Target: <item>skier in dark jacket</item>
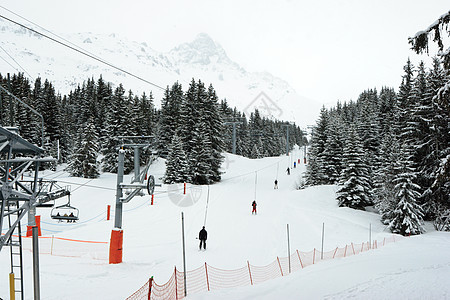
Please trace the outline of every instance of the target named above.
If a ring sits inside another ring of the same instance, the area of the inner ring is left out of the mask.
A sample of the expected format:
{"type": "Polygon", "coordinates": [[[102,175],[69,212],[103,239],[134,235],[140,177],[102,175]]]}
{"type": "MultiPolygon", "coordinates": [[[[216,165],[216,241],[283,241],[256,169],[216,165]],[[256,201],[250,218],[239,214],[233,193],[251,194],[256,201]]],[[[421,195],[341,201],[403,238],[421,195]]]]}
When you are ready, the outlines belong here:
{"type": "Polygon", "coordinates": [[[205,227],[204,225],[202,229],[199,233],[199,237],[200,243],[199,248],[201,251],[202,245],[203,243],[203,247],[206,251],[207,230],[206,232],[205,227]]]}
{"type": "Polygon", "coordinates": [[[256,210],[256,206],[257,206],[255,199],[252,203],[253,210],[252,211],[252,215],[253,213],[257,214],[256,210]]]}

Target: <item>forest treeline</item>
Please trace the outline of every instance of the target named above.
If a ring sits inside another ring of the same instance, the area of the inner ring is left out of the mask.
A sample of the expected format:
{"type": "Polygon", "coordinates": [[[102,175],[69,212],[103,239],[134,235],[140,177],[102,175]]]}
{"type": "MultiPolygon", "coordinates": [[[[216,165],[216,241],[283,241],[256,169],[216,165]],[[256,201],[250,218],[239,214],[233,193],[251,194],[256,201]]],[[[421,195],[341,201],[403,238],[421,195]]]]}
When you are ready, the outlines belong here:
{"type": "MultiPolygon", "coordinates": [[[[152,92],[135,95],[131,90],[127,92],[121,83],[115,87],[101,77],[96,80],[90,78],[65,95],[58,94],[50,81],[37,78],[33,83],[21,73],[9,75],[0,75],[0,84],[43,116],[44,130],[44,147],[49,155],[55,157],[59,156],[59,163],[67,163],[71,175],[95,179],[101,172],[116,172],[118,148],[124,143],[137,142],[151,143],[151,147],[141,152],[142,162],[148,160],[152,151],[167,159],[168,169],[163,181],[170,183],[186,181],[199,184],[212,183],[220,180],[220,166],[223,159],[222,152],[232,152],[232,127],[227,125],[225,121],[238,121],[236,132],[236,154],[251,158],[279,155],[286,152],[286,126],[289,127],[291,149],[294,144],[302,145],[306,140],[302,130],[294,124],[263,117],[257,109],[248,116],[234,108],[230,107],[225,98],[220,101],[212,85],[207,86],[200,80],[192,80],[185,91],[180,83],[176,82],[166,88],[159,109],[155,106],[152,92]],[[130,136],[149,137],[132,141],[125,138],[130,136]]],[[[41,146],[41,121],[38,116],[2,91],[0,97],[0,121],[3,126],[17,126],[21,136],[31,142],[41,146]]],[[[125,147],[125,172],[130,172],[133,168],[133,149],[125,147]]]]}

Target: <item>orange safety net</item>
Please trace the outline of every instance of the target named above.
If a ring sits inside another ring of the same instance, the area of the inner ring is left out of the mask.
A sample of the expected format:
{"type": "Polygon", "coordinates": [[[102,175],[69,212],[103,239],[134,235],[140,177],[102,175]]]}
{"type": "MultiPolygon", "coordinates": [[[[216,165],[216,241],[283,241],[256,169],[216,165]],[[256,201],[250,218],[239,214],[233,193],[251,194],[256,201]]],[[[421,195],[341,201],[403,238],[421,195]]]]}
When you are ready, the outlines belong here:
{"type": "MultiPolygon", "coordinates": [[[[108,260],[109,246],[109,242],[93,241],[71,239],[53,236],[51,237],[43,236],[45,237],[38,237],[39,241],[39,254],[47,254],[55,256],[70,257],[85,257],[100,260],[108,260]]],[[[23,250],[32,251],[32,237],[23,237],[22,244],[23,250]]]]}
{"type": "MultiPolygon", "coordinates": [[[[305,267],[318,263],[323,260],[327,260],[351,256],[373,249],[377,249],[385,245],[396,241],[396,237],[394,236],[379,241],[375,240],[371,243],[365,242],[358,244],[351,243],[341,248],[337,247],[331,251],[322,252],[316,249],[309,252],[294,251],[289,257],[279,257],[271,263],[265,266],[254,266],[247,262],[247,265],[241,268],[232,270],[226,270],[213,267],[206,263],[202,266],[196,269],[186,272],[186,294],[191,294],[195,293],[257,284],[275,278],[288,275],[305,267]]],[[[154,299],[180,299],[185,298],[184,273],[175,269],[170,279],[164,285],[159,285],[154,282],[152,278],[137,291],[126,300],[154,299]]]]}

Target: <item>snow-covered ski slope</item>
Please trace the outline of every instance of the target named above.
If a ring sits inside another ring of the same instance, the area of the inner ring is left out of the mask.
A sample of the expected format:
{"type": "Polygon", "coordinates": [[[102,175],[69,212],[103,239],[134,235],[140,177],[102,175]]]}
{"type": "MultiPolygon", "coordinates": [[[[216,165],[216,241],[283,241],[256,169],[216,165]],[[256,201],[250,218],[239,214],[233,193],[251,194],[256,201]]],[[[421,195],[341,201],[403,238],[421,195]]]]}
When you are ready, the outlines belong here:
{"type": "MultiPolygon", "coordinates": [[[[291,250],[308,251],[321,248],[322,223],[325,223],[325,251],[351,243],[368,242],[370,223],[372,230],[372,239],[380,240],[391,235],[380,222],[378,214],[337,207],[335,199],[336,186],[321,186],[296,191],[295,187],[305,169],[302,152],[296,148],[290,158],[285,156],[252,160],[229,154],[223,163],[223,182],[210,186],[208,203],[208,187],[187,186],[187,196],[183,196],[183,187],[164,185],[155,189],[154,205],[150,206],[150,196],[136,197],[124,206],[123,223],[124,236],[123,247],[123,264],[108,265],[108,245],[54,240],[53,254],[40,254],[41,299],[125,299],[142,286],[152,275],[158,284],[166,283],[175,268],[182,269],[181,211],[185,213],[185,226],[187,269],[191,270],[207,264],[222,269],[235,269],[245,266],[248,260],[252,265],[261,266],[271,263],[279,256],[287,256],[287,243],[286,224],[289,224],[291,250]],[[207,251],[199,251],[197,236],[204,223],[207,205],[206,226],[208,232],[207,251]],[[301,163],[287,175],[285,169],[300,157],[301,163]],[[257,205],[257,216],[251,214],[251,204],[256,197],[257,205]],[[278,179],[279,190],[274,190],[274,179],[278,179]],[[191,206],[181,207],[188,202],[195,203],[191,206]]],[[[344,299],[351,297],[371,299],[450,299],[448,280],[450,273],[450,233],[435,232],[428,223],[428,233],[350,257],[324,261],[286,276],[253,286],[188,295],[188,299],[344,299]]],[[[47,179],[55,178],[62,185],[72,183],[71,205],[80,209],[80,220],[76,223],[60,223],[50,218],[50,208],[37,208],[42,220],[43,236],[93,241],[108,241],[114,224],[114,211],[116,174],[103,174],[95,180],[68,177],[67,173],[46,171],[43,175],[47,179]],[[112,219],[106,221],[106,206],[112,205],[112,219]]],[[[8,247],[0,251],[0,298],[9,299],[8,276],[10,265],[8,247]]],[[[33,299],[31,252],[24,251],[25,299],[33,299]]],[[[159,160],[151,166],[150,171],[158,180],[164,174],[164,160],[159,160]]],[[[43,251],[51,239],[40,239],[43,251]]],[[[63,204],[66,199],[60,199],[56,204],[63,204]]],[[[131,176],[126,176],[125,182],[129,182],[131,176]]]]}

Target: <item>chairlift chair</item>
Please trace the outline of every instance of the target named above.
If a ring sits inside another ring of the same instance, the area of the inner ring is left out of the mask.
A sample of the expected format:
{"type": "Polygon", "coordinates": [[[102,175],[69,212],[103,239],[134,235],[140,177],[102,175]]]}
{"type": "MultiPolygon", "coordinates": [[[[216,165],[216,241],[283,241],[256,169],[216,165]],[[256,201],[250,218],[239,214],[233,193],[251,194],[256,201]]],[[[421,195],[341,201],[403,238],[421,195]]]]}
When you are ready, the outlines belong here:
{"type": "Polygon", "coordinates": [[[74,222],[78,220],[79,213],[79,209],[70,205],[70,193],[68,196],[68,201],[67,203],[53,208],[51,212],[51,218],[54,219],[61,221],[74,222]]]}

